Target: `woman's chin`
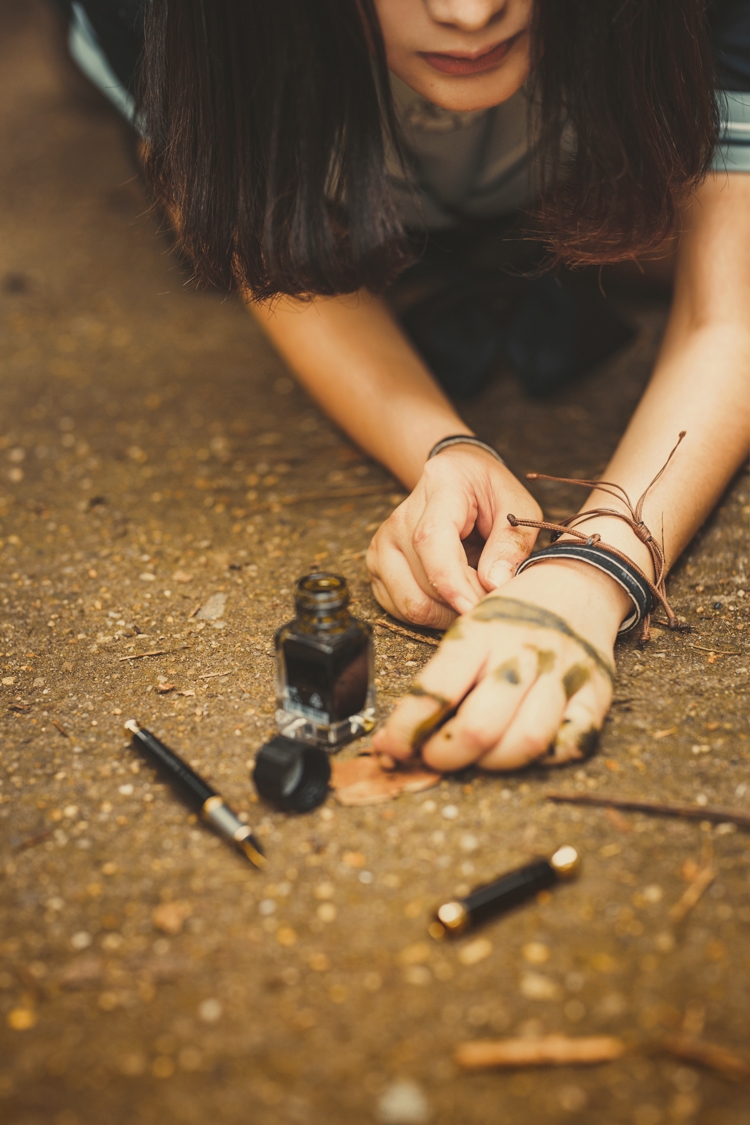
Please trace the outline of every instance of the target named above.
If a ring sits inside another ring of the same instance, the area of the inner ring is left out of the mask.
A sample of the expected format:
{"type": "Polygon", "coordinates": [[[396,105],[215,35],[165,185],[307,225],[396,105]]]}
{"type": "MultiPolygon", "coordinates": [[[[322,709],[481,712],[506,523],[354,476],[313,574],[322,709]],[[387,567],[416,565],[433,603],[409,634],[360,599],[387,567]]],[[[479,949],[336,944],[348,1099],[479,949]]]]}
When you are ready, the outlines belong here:
{"type": "Polygon", "coordinates": [[[452,112],[468,112],[486,110],[507,101],[517,93],[528,77],[529,69],[527,65],[520,65],[510,58],[492,71],[476,75],[456,76],[443,74],[434,69],[425,61],[419,59],[405,72],[395,72],[405,83],[436,106],[452,112]]]}

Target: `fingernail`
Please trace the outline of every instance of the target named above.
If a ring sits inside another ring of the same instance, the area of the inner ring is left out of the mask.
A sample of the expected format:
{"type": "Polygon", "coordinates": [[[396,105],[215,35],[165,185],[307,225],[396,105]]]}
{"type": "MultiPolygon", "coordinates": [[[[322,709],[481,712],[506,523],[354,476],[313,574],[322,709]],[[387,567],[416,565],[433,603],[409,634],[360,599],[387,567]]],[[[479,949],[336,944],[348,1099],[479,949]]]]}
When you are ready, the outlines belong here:
{"type": "Polygon", "coordinates": [[[498,559],[489,570],[487,576],[487,581],[492,589],[496,589],[506,583],[513,577],[515,568],[509,563],[498,559]]]}

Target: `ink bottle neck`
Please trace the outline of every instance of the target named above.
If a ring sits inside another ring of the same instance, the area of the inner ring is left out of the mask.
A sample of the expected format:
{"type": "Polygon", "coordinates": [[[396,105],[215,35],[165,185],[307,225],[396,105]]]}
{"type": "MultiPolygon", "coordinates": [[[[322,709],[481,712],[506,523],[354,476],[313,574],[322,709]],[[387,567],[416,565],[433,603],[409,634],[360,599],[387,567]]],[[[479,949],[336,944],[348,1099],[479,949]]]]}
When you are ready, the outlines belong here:
{"type": "Polygon", "coordinates": [[[350,598],[346,581],[342,576],[325,572],[317,572],[307,575],[298,581],[295,592],[296,626],[305,632],[318,633],[341,633],[347,629],[352,619],[348,607],[350,598]]]}

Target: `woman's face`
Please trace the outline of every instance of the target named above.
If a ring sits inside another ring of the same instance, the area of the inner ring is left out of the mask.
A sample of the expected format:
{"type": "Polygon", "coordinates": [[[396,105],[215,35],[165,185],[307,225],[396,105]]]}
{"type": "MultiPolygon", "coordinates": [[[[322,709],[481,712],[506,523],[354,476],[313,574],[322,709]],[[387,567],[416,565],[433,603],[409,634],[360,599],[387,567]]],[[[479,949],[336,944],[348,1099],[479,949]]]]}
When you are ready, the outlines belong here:
{"type": "Polygon", "coordinates": [[[389,68],[410,87],[438,106],[457,111],[485,109],[507,100],[522,86],[528,76],[530,65],[529,27],[533,0],[375,0],[386,49],[389,68]]]}

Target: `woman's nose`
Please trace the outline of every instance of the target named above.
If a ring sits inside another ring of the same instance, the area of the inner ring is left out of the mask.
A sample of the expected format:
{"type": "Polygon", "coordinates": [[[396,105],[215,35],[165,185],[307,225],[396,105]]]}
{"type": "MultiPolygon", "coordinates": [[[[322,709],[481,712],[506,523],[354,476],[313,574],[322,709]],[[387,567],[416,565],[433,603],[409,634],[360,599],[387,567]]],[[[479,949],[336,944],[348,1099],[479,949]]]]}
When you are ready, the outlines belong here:
{"type": "Polygon", "coordinates": [[[481,30],[501,17],[507,6],[507,0],[425,0],[426,8],[431,19],[438,23],[455,27],[468,32],[481,30]]]}

